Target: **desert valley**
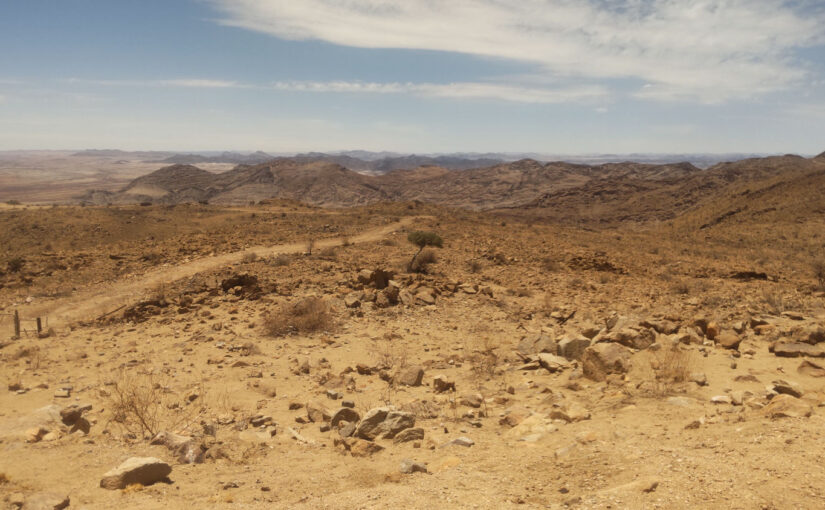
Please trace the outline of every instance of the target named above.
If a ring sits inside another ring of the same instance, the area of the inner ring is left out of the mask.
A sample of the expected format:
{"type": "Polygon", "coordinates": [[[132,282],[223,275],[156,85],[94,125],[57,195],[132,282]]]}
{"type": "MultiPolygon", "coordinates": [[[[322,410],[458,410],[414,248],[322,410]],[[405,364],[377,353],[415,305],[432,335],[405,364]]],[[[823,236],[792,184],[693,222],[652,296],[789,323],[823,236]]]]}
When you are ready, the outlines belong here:
{"type": "Polygon", "coordinates": [[[178,162],[110,186],[28,203],[11,200],[0,208],[0,345],[3,391],[0,395],[0,493],[7,508],[663,508],[821,508],[824,504],[821,438],[825,416],[825,160],[788,155],[718,163],[702,170],[690,164],[496,162],[480,168],[428,166],[359,173],[329,160],[286,157],[216,169],[178,162]],[[21,321],[15,338],[14,313],[21,321]]]}

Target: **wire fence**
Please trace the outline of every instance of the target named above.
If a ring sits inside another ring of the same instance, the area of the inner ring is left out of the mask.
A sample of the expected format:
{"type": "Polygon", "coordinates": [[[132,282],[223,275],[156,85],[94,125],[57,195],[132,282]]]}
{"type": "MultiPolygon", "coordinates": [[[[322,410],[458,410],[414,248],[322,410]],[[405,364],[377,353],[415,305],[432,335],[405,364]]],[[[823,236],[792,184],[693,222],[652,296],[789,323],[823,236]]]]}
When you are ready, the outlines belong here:
{"type": "Polygon", "coordinates": [[[48,317],[43,318],[39,317],[33,318],[24,318],[16,311],[11,313],[5,312],[0,312],[0,335],[5,336],[7,334],[12,338],[38,336],[44,331],[48,331],[48,317]]]}

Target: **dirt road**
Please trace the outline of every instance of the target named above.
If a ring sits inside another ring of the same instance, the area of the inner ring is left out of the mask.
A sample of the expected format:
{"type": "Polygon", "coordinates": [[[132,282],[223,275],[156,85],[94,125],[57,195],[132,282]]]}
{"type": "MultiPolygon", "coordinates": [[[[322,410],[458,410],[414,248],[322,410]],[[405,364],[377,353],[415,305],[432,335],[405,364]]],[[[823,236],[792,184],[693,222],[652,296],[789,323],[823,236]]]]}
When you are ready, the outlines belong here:
{"type": "MultiPolygon", "coordinates": [[[[267,246],[258,246],[239,251],[202,258],[186,263],[169,267],[162,267],[132,278],[104,284],[68,297],[44,303],[36,303],[20,307],[21,317],[29,318],[38,317],[47,317],[49,327],[64,326],[74,321],[93,319],[124,305],[137,301],[154,288],[206,271],[239,262],[246,255],[253,253],[260,257],[266,257],[279,254],[292,254],[305,252],[307,246],[305,242],[267,246]]],[[[408,217],[396,222],[368,230],[349,239],[349,243],[362,243],[376,241],[401,228],[410,225],[420,217],[408,217]]],[[[316,240],[314,249],[320,249],[342,245],[342,238],[316,240]]]]}

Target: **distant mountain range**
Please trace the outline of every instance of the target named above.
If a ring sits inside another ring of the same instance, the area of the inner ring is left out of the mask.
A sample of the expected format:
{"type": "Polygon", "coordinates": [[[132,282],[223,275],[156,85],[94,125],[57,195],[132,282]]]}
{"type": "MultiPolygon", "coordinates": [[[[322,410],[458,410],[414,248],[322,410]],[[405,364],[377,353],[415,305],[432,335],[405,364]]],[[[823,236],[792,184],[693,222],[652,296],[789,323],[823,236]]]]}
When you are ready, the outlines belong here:
{"type": "Polygon", "coordinates": [[[544,162],[560,161],[577,164],[596,165],[609,163],[632,162],[658,165],[679,162],[688,162],[699,168],[707,168],[721,162],[768,156],[765,154],[735,153],[721,154],[605,154],[575,155],[536,153],[463,153],[441,154],[404,154],[392,152],[376,152],[357,150],[328,153],[316,152],[292,154],[273,154],[261,151],[249,153],[241,152],[209,152],[181,153],[156,151],[86,150],[73,154],[78,156],[125,160],[136,160],[161,164],[186,164],[190,165],[211,164],[254,165],[277,159],[288,158],[307,163],[320,161],[334,163],[357,172],[373,175],[377,175],[400,169],[408,170],[426,166],[436,166],[452,170],[462,170],[492,166],[501,163],[529,159],[544,162]]]}
{"type": "MultiPolygon", "coordinates": [[[[308,154],[290,158],[281,157],[255,165],[240,165],[223,173],[212,173],[192,165],[173,164],[136,179],[117,192],[92,191],[79,198],[96,204],[147,202],[166,204],[194,201],[227,204],[244,204],[271,198],[291,199],[325,207],[347,207],[386,201],[419,201],[475,210],[495,210],[513,215],[571,221],[666,220],[733,192],[754,191],[747,187],[754,183],[778,182],[804,178],[823,183],[817,190],[825,189],[825,155],[810,159],[792,155],[755,158],[717,164],[704,170],[688,162],[663,164],[629,162],[592,165],[557,162],[545,163],[528,159],[463,170],[451,170],[442,166],[427,165],[411,170],[383,170],[375,175],[366,175],[344,167],[350,155],[327,159],[326,155],[308,154]]],[[[374,161],[384,165],[399,158],[385,157],[374,161]]]]}

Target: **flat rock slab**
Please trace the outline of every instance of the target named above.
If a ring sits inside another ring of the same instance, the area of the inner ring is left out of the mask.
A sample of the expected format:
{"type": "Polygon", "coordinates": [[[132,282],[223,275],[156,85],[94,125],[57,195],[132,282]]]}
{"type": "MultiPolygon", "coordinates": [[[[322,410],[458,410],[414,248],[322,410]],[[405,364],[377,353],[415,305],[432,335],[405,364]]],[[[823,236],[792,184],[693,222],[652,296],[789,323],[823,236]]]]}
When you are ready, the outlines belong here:
{"type": "Polygon", "coordinates": [[[119,466],[111,470],[104,475],[100,482],[100,487],[112,490],[123,489],[131,485],[138,484],[146,486],[166,479],[173,469],[166,463],[157,458],[147,457],[134,457],[126,460],[119,466]]]}

